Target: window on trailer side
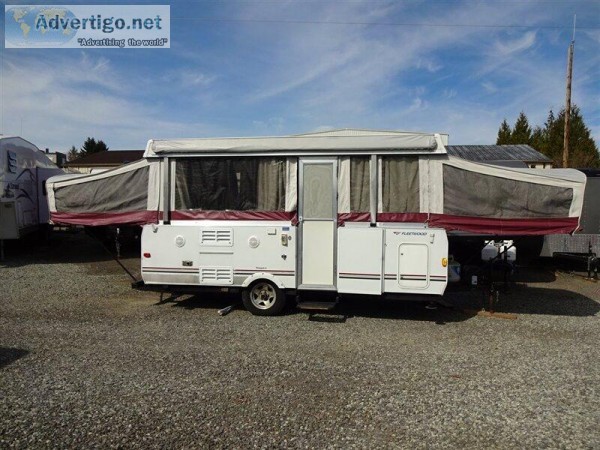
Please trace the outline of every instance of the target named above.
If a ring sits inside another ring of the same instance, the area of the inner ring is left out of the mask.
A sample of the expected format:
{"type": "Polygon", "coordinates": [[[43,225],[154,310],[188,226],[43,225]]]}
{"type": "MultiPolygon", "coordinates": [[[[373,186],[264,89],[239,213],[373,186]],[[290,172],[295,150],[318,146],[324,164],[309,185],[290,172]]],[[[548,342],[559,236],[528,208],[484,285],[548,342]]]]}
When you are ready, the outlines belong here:
{"type": "Polygon", "coordinates": [[[370,212],[370,156],[358,156],[350,158],[350,212],[370,212]]]}
{"type": "Polygon", "coordinates": [[[506,218],[533,218],[568,217],[573,197],[573,189],[565,187],[539,184],[468,171],[444,164],[443,168],[444,206],[444,213],[453,215],[483,217],[506,218]]]}
{"type": "Polygon", "coordinates": [[[194,158],[178,159],[176,163],[175,196],[175,210],[231,210],[246,211],[250,210],[267,211],[284,211],[285,205],[286,158],[255,157],[225,158],[194,158]]]}
{"type": "Polygon", "coordinates": [[[418,156],[381,156],[381,186],[382,212],[398,213],[413,212],[420,212],[419,181],[419,160],[418,156]]]}

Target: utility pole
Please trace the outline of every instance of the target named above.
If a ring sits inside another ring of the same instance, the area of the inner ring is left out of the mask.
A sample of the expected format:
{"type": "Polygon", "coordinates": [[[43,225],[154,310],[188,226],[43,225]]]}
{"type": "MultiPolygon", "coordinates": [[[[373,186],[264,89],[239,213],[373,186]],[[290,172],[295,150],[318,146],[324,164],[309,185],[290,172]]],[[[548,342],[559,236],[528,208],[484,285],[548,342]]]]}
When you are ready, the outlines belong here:
{"type": "Polygon", "coordinates": [[[568,54],[567,76],[566,87],[566,101],[565,110],[564,133],[563,156],[563,161],[562,165],[564,168],[568,167],[569,153],[570,125],[571,100],[572,72],[573,58],[575,39],[575,34],[576,16],[575,14],[573,25],[573,35],[571,43],[569,47],[568,54]]]}

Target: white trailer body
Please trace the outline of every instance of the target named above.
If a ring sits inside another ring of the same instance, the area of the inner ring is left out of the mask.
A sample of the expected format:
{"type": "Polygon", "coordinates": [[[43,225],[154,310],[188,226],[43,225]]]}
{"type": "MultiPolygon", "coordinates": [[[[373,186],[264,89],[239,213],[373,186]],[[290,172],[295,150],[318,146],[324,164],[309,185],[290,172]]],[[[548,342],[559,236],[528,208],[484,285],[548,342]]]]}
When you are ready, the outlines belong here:
{"type": "Polygon", "coordinates": [[[47,198],[44,182],[52,176],[63,172],[34,145],[19,137],[6,137],[0,136],[0,240],[17,239],[37,229],[40,225],[49,223],[49,212],[47,198]]]}
{"type": "Polygon", "coordinates": [[[379,225],[375,227],[353,226],[340,227],[337,231],[337,239],[328,232],[317,234],[312,229],[309,236],[300,236],[301,229],[290,222],[228,221],[180,221],[174,221],[169,224],[144,225],[142,235],[142,276],[145,283],[163,285],[185,285],[246,288],[259,280],[268,280],[282,290],[336,291],[340,293],[380,295],[385,293],[442,295],[447,285],[447,263],[448,241],[444,230],[427,228],[422,224],[379,225]]]}
{"type": "Polygon", "coordinates": [[[142,275],[145,283],[151,284],[237,287],[248,286],[258,274],[274,282],[282,289],[296,288],[296,228],[289,222],[231,221],[174,221],[170,224],[144,225],[142,235],[142,275]]]}

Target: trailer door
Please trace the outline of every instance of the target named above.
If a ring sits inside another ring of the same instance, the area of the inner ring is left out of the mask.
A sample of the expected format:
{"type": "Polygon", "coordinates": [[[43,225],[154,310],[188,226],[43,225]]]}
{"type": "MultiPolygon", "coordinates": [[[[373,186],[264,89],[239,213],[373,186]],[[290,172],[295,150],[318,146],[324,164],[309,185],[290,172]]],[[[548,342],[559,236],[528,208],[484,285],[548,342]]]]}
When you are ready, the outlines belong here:
{"type": "Polygon", "coordinates": [[[299,207],[299,241],[300,249],[298,253],[299,259],[297,266],[300,270],[299,289],[332,290],[336,289],[336,258],[337,204],[337,160],[313,159],[307,158],[300,160],[299,207]]]}

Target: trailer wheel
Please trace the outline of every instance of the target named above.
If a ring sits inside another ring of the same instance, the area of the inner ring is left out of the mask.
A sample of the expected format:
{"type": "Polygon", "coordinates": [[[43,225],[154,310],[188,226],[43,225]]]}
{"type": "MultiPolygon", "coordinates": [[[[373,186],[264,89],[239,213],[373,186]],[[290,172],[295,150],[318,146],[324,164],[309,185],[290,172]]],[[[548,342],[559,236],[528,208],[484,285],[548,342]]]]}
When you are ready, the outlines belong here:
{"type": "Polygon", "coordinates": [[[266,316],[277,315],[284,309],[286,302],[285,293],[269,280],[258,280],[252,284],[242,292],[242,298],[245,308],[254,315],[266,316]]]}

